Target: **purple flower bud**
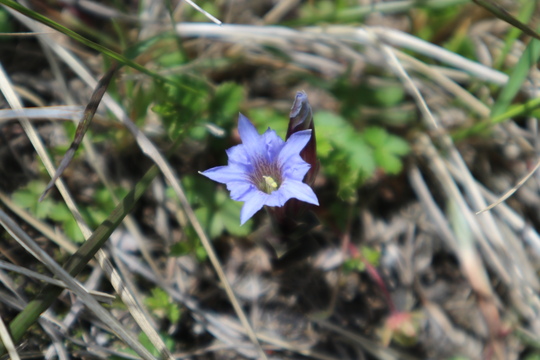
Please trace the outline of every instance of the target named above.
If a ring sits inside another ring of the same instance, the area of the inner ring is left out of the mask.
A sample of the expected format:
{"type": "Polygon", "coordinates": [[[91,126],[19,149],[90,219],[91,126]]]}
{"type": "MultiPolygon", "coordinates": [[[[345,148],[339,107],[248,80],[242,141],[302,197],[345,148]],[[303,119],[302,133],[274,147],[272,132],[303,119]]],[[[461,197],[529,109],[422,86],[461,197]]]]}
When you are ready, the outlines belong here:
{"type": "Polygon", "coordinates": [[[298,131],[311,130],[311,137],[305,148],[300,153],[301,158],[312,166],[304,178],[304,182],[312,186],[319,169],[319,163],[317,159],[316,148],[316,140],[312,109],[309,103],[307,94],[302,91],[297,93],[289,115],[290,119],[286,139],[298,131]]]}

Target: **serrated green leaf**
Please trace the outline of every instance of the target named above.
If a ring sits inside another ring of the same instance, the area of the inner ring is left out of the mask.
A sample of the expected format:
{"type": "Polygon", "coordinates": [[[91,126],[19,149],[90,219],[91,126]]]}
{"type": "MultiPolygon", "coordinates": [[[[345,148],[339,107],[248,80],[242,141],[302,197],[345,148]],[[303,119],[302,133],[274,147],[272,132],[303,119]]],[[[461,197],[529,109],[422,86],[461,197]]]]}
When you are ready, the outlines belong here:
{"type": "Polygon", "coordinates": [[[76,243],[80,243],[84,241],[85,240],[83,235],[75,219],[71,218],[63,222],[63,229],[66,236],[76,243]]]}
{"type": "Polygon", "coordinates": [[[195,254],[198,261],[201,262],[205,261],[207,259],[208,255],[205,248],[201,245],[200,245],[195,248],[195,254]]]}
{"type": "Polygon", "coordinates": [[[365,269],[365,264],[358,258],[350,258],[346,260],[345,260],[343,264],[343,269],[346,273],[359,272],[363,272],[365,269]]]}
{"type": "Polygon", "coordinates": [[[34,213],[36,217],[40,219],[44,219],[48,217],[50,217],[53,212],[54,205],[52,201],[41,201],[43,202],[38,202],[34,207],[34,213]]]}
{"type": "Polygon", "coordinates": [[[145,301],[146,305],[153,309],[156,309],[163,308],[169,305],[169,297],[168,295],[163,289],[159,288],[153,288],[151,291],[151,297],[148,297],[145,301]]]}
{"type": "Polygon", "coordinates": [[[207,226],[209,234],[211,238],[215,238],[222,234],[222,233],[225,228],[221,212],[218,210],[217,212],[213,212],[210,218],[210,222],[207,226]]]}
{"type": "Polygon", "coordinates": [[[231,125],[235,120],[240,108],[240,105],[244,98],[244,90],[242,86],[232,82],[226,82],[221,84],[217,87],[208,107],[210,111],[210,121],[218,125],[223,126],[227,122],[231,125]]]}
{"type": "Polygon", "coordinates": [[[176,257],[188,255],[191,253],[192,249],[191,245],[186,241],[180,241],[175,243],[170,247],[169,251],[169,255],[172,256],[176,256],[176,257]]]}
{"type": "Polygon", "coordinates": [[[410,147],[408,143],[400,137],[393,135],[390,134],[387,138],[386,140],[385,147],[388,151],[396,155],[403,155],[401,156],[408,154],[410,151],[410,147]]]}
{"type": "Polygon", "coordinates": [[[402,169],[402,163],[400,159],[396,156],[383,148],[379,148],[374,151],[374,156],[377,163],[386,173],[394,175],[400,173],[402,169]]]}
{"type": "Polygon", "coordinates": [[[22,189],[13,193],[12,198],[14,202],[14,203],[23,208],[28,209],[34,206],[37,202],[38,197],[34,194],[26,189],[22,189]]]}
{"type": "Polygon", "coordinates": [[[365,140],[366,140],[368,144],[375,148],[383,146],[385,146],[386,142],[387,142],[388,134],[383,128],[379,127],[367,127],[363,132],[363,136],[365,140]]]}
{"type": "Polygon", "coordinates": [[[181,315],[181,311],[179,307],[175,304],[173,303],[171,303],[168,308],[167,316],[168,316],[170,322],[174,324],[176,324],[180,319],[181,315]]]}
{"type": "Polygon", "coordinates": [[[399,86],[388,86],[377,90],[374,93],[374,97],[376,102],[383,107],[389,107],[394,106],[400,103],[404,100],[405,94],[403,87],[399,86]]]}
{"type": "MultiPolygon", "coordinates": [[[[52,220],[58,221],[60,222],[68,220],[73,218],[73,216],[65,204],[59,203],[55,203],[57,204],[51,204],[50,211],[48,215],[52,220]]],[[[46,199],[42,202],[44,202],[49,199],[46,199]]]]}

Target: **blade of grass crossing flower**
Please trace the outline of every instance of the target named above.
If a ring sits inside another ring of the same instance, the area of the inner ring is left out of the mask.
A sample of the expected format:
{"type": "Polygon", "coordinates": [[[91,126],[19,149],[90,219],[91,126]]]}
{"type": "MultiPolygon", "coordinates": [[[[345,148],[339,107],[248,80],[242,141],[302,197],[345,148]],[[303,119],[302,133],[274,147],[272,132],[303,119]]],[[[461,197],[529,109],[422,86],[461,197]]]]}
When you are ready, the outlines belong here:
{"type": "Polygon", "coordinates": [[[192,92],[197,92],[197,90],[183,84],[170,78],[165,77],[151,71],[122,55],[90,40],[58,23],[12,0],[0,0],[0,3],[36,21],[54,29],[67,36],[117,61],[122,64],[133,68],[157,80],[165,82],[192,92]]]}
{"type": "MultiPolygon", "coordinates": [[[[71,276],[76,276],[94,256],[103,245],[124,218],[132,209],[159,171],[156,166],[153,166],[136,185],[134,189],[125,196],[121,203],[117,205],[113,211],[105,221],[103,221],[87,240],[67,262],[64,268],[71,276]]],[[[40,314],[47,310],[60,294],[63,289],[55,286],[46,285],[36,299],[32,300],[25,308],[22,312],[17,315],[10,324],[10,331],[15,342],[19,341],[26,332],[29,327],[39,318],[40,314]]],[[[0,345],[0,354],[6,350],[0,345]]]]}
{"type": "Polygon", "coordinates": [[[46,187],[39,200],[42,201],[43,199],[53,186],[56,181],[67,167],[73,158],[82,141],[84,136],[90,125],[103,96],[104,95],[113,76],[118,68],[118,63],[115,62],[103,77],[99,81],[92,95],[90,100],[85,109],[82,121],[78,124],[74,139],[68,150],[66,152],[56,172],[46,187]]]}

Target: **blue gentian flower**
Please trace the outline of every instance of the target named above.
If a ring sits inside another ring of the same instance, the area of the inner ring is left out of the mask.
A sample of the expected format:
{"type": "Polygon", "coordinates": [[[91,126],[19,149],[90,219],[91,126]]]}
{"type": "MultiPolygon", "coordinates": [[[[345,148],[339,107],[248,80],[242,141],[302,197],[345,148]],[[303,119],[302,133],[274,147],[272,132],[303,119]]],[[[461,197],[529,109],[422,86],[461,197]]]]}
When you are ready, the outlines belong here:
{"type": "Polygon", "coordinates": [[[304,130],[293,133],[286,142],[279,137],[274,130],[268,129],[264,134],[260,135],[254,126],[244,115],[239,114],[238,128],[242,143],[227,150],[228,160],[228,165],[215,167],[200,173],[217,182],[226,184],[232,199],[244,202],[239,222],[243,224],[265,205],[273,207],[282,207],[289,199],[294,198],[310,204],[319,205],[318,200],[311,187],[303,182],[304,177],[311,166],[301,158],[300,153],[311,138],[311,130],[304,130]]]}

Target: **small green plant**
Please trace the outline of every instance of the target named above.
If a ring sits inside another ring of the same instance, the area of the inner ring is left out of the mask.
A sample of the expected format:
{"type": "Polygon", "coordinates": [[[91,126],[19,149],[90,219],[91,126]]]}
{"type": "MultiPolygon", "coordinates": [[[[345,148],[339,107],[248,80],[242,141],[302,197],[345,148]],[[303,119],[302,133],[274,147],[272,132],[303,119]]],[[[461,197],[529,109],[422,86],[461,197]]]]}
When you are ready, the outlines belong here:
{"type": "Polygon", "coordinates": [[[174,303],[167,293],[163,290],[159,288],[154,288],[151,292],[151,296],[147,298],[145,302],[149,309],[151,309],[156,316],[160,318],[165,318],[173,324],[177,323],[180,319],[181,315],[181,311],[178,305],[174,303]]]}
{"type": "MultiPolygon", "coordinates": [[[[50,220],[60,224],[60,227],[68,238],[77,243],[84,241],[84,237],[80,230],[78,225],[65,203],[57,201],[50,196],[39,202],[39,198],[45,188],[46,184],[42,181],[34,180],[29,183],[12,194],[12,200],[20,207],[26,209],[39,219],[46,220],[50,220]]],[[[94,197],[95,203],[88,207],[81,207],[80,210],[85,219],[91,227],[97,226],[106,219],[109,213],[114,209],[115,205],[108,190],[103,187],[97,189],[94,197]]],[[[117,189],[117,195],[120,199],[128,192],[124,189],[117,189]]]]}
{"type": "Polygon", "coordinates": [[[402,169],[402,164],[401,157],[407,154],[410,149],[408,143],[400,137],[390,134],[384,129],[380,127],[369,127],[364,130],[362,134],[366,142],[372,147],[374,159],[377,165],[384,170],[385,173],[393,175],[400,173],[402,169]]]}
{"type": "MultiPolygon", "coordinates": [[[[392,175],[398,174],[402,169],[402,162],[401,158],[410,151],[408,144],[404,139],[389,133],[381,127],[369,127],[360,132],[341,116],[331,112],[321,111],[314,114],[315,127],[317,134],[317,153],[322,165],[322,171],[327,175],[337,181],[338,189],[338,196],[344,200],[350,201],[355,199],[357,190],[367,179],[374,175],[376,169],[381,169],[384,173],[392,175]]],[[[261,131],[269,127],[275,130],[279,134],[285,133],[288,122],[283,120],[283,116],[274,111],[266,109],[250,111],[250,116],[261,131]]]]}
{"type": "Polygon", "coordinates": [[[343,265],[343,269],[346,273],[355,272],[364,272],[366,269],[366,262],[371,265],[375,267],[379,266],[380,255],[380,251],[372,247],[366,246],[361,246],[360,251],[364,259],[358,257],[350,258],[345,261],[343,265]]]}
{"type": "MultiPolygon", "coordinates": [[[[201,181],[195,176],[185,176],[182,180],[189,201],[194,206],[197,217],[211,238],[215,238],[226,232],[235,236],[246,236],[252,231],[252,221],[248,221],[241,227],[238,221],[242,203],[231,200],[224,188],[220,187],[216,188],[210,181],[201,181]]],[[[184,255],[186,250],[197,250],[198,241],[192,244],[188,242],[183,245],[175,245],[172,250],[175,255],[184,255]]],[[[197,257],[203,259],[207,256],[202,247],[199,251],[196,251],[197,257]]],[[[174,196],[172,192],[170,196],[174,196]]]]}
{"type": "MultiPolygon", "coordinates": [[[[139,342],[148,350],[150,351],[152,355],[156,358],[160,358],[162,354],[156,349],[148,337],[144,332],[140,332],[138,338],[139,342]]],[[[160,337],[161,337],[165,345],[169,351],[174,351],[175,345],[175,339],[169,335],[164,333],[160,333],[160,337]]],[[[137,356],[136,352],[130,348],[124,348],[120,350],[126,354],[137,356]]],[[[126,359],[126,357],[114,355],[109,357],[109,359],[114,360],[122,360],[126,359]]]]}
{"type": "Polygon", "coordinates": [[[45,220],[51,220],[60,223],[65,235],[75,242],[80,242],[84,241],[84,237],[70,211],[64,203],[54,201],[51,197],[46,198],[41,202],[37,201],[45,188],[46,184],[38,180],[30,182],[24,187],[13,193],[12,200],[20,207],[28,210],[39,219],[45,220]]]}

